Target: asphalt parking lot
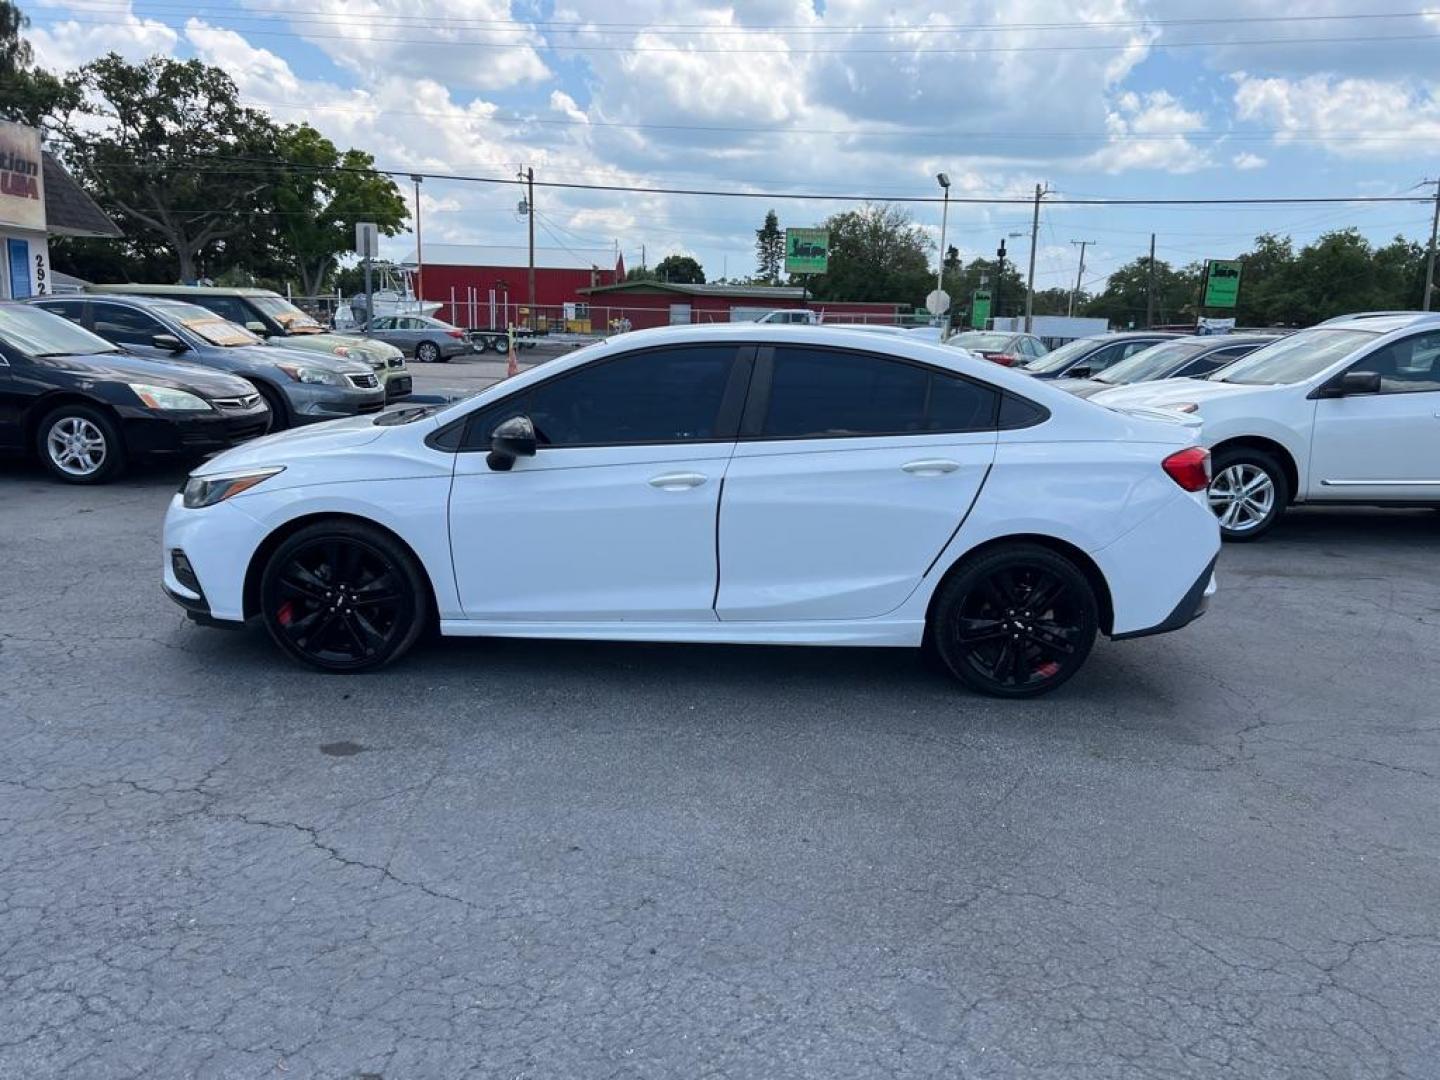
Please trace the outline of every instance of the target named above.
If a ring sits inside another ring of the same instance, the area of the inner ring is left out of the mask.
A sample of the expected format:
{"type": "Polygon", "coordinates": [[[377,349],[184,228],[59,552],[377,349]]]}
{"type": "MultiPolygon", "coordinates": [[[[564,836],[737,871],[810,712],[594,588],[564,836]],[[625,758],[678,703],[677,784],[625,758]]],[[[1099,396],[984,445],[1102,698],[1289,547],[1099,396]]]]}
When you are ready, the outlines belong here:
{"type": "Polygon", "coordinates": [[[1053,698],[999,703],[963,694],[907,652],[457,641],[431,643],[378,676],[327,677],[288,665],[259,633],[194,628],[159,592],[159,523],[181,470],[139,470],[108,489],[65,488],[30,466],[0,463],[0,1077],[102,1077],[869,1078],[1434,1077],[1440,1074],[1440,513],[1297,513],[1263,544],[1225,549],[1213,611],[1183,634],[1098,646],[1087,668],[1053,698]]]}

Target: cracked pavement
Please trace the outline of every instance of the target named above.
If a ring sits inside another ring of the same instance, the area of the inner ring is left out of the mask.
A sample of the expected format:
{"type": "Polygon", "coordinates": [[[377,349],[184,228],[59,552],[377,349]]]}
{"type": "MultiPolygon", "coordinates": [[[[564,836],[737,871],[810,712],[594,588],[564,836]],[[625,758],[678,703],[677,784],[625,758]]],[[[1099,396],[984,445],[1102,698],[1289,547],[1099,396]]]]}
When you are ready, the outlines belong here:
{"type": "Polygon", "coordinates": [[[159,521],[180,472],[143,469],[107,489],[64,488],[21,463],[0,465],[0,1078],[57,1078],[869,1078],[1428,1078],[1440,1075],[1440,513],[1296,513],[1266,543],[1225,549],[1212,613],[1178,635],[1098,646],[1087,668],[1055,697],[1037,702],[992,702],[962,693],[904,651],[433,641],[378,676],[326,677],[287,664],[262,633],[196,629],[159,593],[159,521]]]}

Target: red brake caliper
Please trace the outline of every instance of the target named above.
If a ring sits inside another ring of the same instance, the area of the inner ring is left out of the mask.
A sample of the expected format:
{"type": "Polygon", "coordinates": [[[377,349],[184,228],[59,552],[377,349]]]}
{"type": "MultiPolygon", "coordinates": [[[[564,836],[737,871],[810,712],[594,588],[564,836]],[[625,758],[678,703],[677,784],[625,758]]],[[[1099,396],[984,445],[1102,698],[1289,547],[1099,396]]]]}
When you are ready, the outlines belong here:
{"type": "Polygon", "coordinates": [[[283,627],[288,627],[291,623],[293,619],[293,610],[292,601],[286,600],[282,604],[277,611],[276,617],[279,624],[283,627]]]}

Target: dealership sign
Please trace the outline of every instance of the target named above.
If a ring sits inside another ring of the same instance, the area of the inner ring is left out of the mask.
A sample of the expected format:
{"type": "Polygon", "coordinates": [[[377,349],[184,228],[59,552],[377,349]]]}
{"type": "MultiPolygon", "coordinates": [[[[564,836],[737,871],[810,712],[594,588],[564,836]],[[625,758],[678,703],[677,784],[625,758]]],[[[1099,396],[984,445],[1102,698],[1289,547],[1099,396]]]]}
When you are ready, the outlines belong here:
{"type": "Polygon", "coordinates": [[[46,221],[39,131],[33,128],[7,122],[0,122],[0,224],[44,232],[46,221]]]}
{"type": "Polygon", "coordinates": [[[788,274],[822,274],[828,271],[828,259],[829,235],[826,230],[813,228],[786,228],[785,233],[785,269],[788,274]]]}
{"type": "Polygon", "coordinates": [[[1235,308],[1237,304],[1242,265],[1238,260],[1208,260],[1203,307],[1235,308]]]}

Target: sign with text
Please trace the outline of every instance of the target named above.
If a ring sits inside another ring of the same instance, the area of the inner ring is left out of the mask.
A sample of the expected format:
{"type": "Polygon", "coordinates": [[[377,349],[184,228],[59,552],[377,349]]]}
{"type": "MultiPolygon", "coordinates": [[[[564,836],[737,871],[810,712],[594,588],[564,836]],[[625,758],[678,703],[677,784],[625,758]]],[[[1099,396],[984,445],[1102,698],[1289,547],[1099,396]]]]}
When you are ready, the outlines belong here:
{"type": "Polygon", "coordinates": [[[40,135],[37,129],[9,122],[0,122],[0,224],[41,231],[46,227],[40,135]]]}
{"type": "Polygon", "coordinates": [[[1234,308],[1237,304],[1242,265],[1238,260],[1212,260],[1207,262],[1206,285],[1202,307],[1234,308]]]}
{"type": "Polygon", "coordinates": [[[971,326],[975,329],[985,329],[990,318],[991,302],[991,293],[987,290],[975,291],[972,297],[971,312],[971,326]]]}
{"type": "Polygon", "coordinates": [[[824,274],[828,268],[829,233],[825,230],[814,228],[786,228],[785,233],[785,271],[790,274],[824,274]]]}

